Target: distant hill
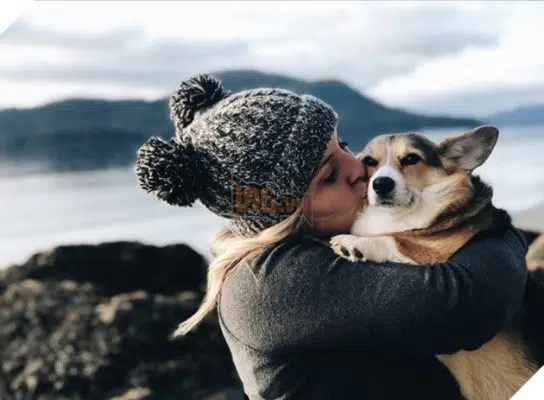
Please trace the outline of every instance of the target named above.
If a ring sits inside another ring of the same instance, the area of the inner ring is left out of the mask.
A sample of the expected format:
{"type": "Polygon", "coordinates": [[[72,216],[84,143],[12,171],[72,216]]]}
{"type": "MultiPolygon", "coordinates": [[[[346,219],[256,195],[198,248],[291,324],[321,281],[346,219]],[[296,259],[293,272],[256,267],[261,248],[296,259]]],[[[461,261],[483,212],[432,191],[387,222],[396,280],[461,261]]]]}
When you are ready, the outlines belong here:
{"type": "Polygon", "coordinates": [[[525,106],[516,108],[499,112],[492,115],[486,118],[492,123],[499,125],[535,125],[544,124],[544,104],[535,104],[537,105],[525,106]]]}
{"type": "MultiPolygon", "coordinates": [[[[105,167],[129,165],[134,163],[136,150],[150,136],[172,137],[173,127],[168,114],[168,98],[155,101],[117,101],[78,99],[65,100],[30,109],[12,109],[0,110],[0,158],[9,161],[44,161],[56,170],[100,169],[105,167]]],[[[213,73],[222,80],[224,87],[233,91],[258,87],[282,87],[296,92],[313,94],[332,105],[340,115],[339,128],[340,135],[355,149],[361,148],[372,137],[380,133],[443,127],[471,127],[481,123],[473,119],[452,118],[444,116],[429,116],[413,114],[402,110],[387,107],[363,95],[340,81],[328,80],[309,82],[282,76],[246,70],[213,73]]]]}

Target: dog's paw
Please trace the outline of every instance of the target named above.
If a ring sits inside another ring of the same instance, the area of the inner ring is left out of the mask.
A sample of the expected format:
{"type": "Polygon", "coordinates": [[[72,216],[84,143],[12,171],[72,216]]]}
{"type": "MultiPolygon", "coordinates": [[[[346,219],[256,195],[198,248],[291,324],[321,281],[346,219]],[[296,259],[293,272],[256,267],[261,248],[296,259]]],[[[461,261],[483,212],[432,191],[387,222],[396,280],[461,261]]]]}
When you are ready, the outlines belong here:
{"type": "Polygon", "coordinates": [[[347,259],[351,261],[365,260],[364,252],[362,248],[362,241],[359,237],[351,235],[343,234],[345,235],[338,235],[331,238],[330,244],[334,252],[340,256],[347,259]]]}

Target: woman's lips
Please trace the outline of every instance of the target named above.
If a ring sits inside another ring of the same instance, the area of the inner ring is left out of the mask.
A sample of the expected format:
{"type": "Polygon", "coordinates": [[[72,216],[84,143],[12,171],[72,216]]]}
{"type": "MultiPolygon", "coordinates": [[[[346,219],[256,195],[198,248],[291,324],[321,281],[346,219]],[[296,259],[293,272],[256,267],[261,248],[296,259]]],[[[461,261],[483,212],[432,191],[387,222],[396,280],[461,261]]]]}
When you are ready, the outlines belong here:
{"type": "Polygon", "coordinates": [[[361,197],[366,197],[367,193],[367,183],[361,180],[358,180],[356,184],[356,191],[359,193],[361,197]]]}
{"type": "Polygon", "coordinates": [[[363,211],[366,207],[368,204],[368,197],[365,191],[365,194],[362,196],[361,197],[358,203],[358,209],[361,211],[363,211]]]}

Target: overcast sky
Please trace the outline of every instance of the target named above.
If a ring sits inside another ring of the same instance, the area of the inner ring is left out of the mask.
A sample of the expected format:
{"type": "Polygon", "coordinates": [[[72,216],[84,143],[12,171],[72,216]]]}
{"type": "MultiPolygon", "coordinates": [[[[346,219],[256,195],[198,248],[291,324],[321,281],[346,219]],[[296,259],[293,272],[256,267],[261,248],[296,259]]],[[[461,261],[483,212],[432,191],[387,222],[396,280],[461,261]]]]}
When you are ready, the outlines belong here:
{"type": "Polygon", "coordinates": [[[0,36],[0,107],[28,107],[67,97],[132,98],[153,99],[168,96],[181,80],[195,73],[243,68],[284,74],[303,79],[335,78],[388,105],[431,114],[469,115],[480,116],[499,110],[544,101],[544,2],[438,1],[409,2],[405,1],[388,2],[368,1],[344,2],[309,1],[297,2],[173,2],[144,1],[132,2],[94,1],[76,2],[40,1],[32,3],[25,13],[0,36]]]}

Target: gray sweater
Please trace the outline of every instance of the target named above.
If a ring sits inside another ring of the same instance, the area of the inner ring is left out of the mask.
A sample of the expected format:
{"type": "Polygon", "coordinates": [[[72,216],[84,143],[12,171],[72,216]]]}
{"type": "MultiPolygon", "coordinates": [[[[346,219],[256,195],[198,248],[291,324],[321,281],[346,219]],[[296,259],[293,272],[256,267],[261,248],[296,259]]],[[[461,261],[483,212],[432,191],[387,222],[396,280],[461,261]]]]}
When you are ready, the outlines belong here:
{"type": "Polygon", "coordinates": [[[502,329],[520,309],[527,277],[525,258],[526,242],[518,230],[511,228],[475,238],[445,263],[434,266],[411,266],[394,263],[351,262],[337,256],[326,246],[305,238],[291,238],[264,252],[251,266],[239,266],[225,284],[218,306],[221,329],[231,351],[234,362],[249,399],[299,399],[310,400],[333,399],[435,399],[460,398],[451,377],[435,359],[433,354],[452,354],[462,349],[475,350],[502,329]]]}

